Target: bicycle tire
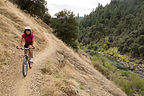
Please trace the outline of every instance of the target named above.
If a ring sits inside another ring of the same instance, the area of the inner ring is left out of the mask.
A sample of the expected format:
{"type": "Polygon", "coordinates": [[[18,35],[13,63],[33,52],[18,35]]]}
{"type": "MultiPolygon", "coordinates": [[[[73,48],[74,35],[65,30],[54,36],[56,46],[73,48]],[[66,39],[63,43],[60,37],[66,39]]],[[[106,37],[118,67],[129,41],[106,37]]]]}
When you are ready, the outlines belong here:
{"type": "Polygon", "coordinates": [[[27,65],[28,61],[26,56],[24,56],[22,66],[22,72],[24,77],[26,77],[28,70],[28,63],[27,65]]]}
{"type": "Polygon", "coordinates": [[[31,70],[32,66],[32,62],[31,64],[29,60],[28,64],[29,62],[29,67],[31,70]]]}

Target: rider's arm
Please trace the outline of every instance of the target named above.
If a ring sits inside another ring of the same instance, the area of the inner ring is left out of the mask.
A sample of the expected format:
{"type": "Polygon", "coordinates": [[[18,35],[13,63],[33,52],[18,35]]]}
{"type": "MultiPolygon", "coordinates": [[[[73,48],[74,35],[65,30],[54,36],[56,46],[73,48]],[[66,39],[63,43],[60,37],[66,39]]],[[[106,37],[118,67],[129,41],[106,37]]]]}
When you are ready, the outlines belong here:
{"type": "Polygon", "coordinates": [[[19,44],[19,47],[21,47],[23,41],[23,37],[22,37],[19,44]]]}
{"type": "Polygon", "coordinates": [[[32,40],[32,46],[34,46],[34,37],[32,40]]]}

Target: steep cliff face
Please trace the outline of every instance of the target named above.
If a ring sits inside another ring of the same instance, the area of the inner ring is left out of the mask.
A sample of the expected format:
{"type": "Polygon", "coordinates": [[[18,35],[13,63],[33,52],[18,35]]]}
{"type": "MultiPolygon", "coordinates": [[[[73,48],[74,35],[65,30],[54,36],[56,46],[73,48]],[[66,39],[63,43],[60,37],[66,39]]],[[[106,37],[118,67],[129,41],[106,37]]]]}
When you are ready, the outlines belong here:
{"type": "Polygon", "coordinates": [[[50,27],[44,24],[41,20],[34,18],[18,9],[16,6],[7,1],[0,1],[0,37],[1,35],[0,42],[0,96],[57,96],[126,96],[126,94],[118,88],[112,82],[108,80],[90,65],[90,60],[86,58],[86,57],[75,52],[70,48],[65,45],[62,41],[58,39],[53,35],[50,27]],[[29,69],[27,77],[23,78],[21,70],[21,65],[23,54],[23,52],[15,48],[18,44],[22,33],[25,26],[31,26],[35,35],[35,39],[36,43],[35,44],[36,48],[34,51],[34,62],[32,70],[29,69]]]}

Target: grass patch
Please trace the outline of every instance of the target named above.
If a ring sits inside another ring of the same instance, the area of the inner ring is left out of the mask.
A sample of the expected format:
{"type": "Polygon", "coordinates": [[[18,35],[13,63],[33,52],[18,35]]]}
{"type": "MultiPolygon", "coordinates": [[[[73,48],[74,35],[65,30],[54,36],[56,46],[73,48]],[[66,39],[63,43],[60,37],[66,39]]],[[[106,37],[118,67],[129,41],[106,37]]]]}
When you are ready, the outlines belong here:
{"type": "Polygon", "coordinates": [[[51,60],[48,59],[46,64],[44,68],[41,69],[41,71],[43,74],[47,74],[51,75],[53,72],[52,71],[53,67],[50,65],[51,61],[51,60]]]}
{"type": "Polygon", "coordinates": [[[111,71],[114,72],[117,70],[117,67],[116,67],[111,64],[112,63],[106,62],[104,63],[104,67],[105,67],[111,71]]]}
{"type": "Polygon", "coordinates": [[[85,89],[81,84],[80,88],[81,90],[85,90],[85,89]]]}
{"type": "Polygon", "coordinates": [[[49,67],[47,68],[42,68],[41,71],[43,74],[47,74],[51,75],[52,73],[52,72],[49,67]]]}
{"type": "Polygon", "coordinates": [[[100,56],[102,55],[95,55],[97,56],[93,56],[92,60],[92,64],[96,70],[97,69],[99,71],[105,76],[109,79],[109,76],[110,70],[108,70],[108,69],[104,67],[104,64],[105,60],[100,56]]]}
{"type": "Polygon", "coordinates": [[[54,96],[51,94],[43,94],[45,95],[41,95],[44,96],[54,96]]]}
{"type": "Polygon", "coordinates": [[[124,75],[128,76],[127,75],[129,76],[125,79],[119,76],[119,78],[117,77],[116,79],[116,75],[114,79],[113,77],[113,81],[119,86],[120,86],[123,91],[125,91],[125,94],[126,92],[128,96],[144,96],[144,80],[140,78],[137,74],[133,74],[125,72],[124,71],[124,75]]]}
{"type": "Polygon", "coordinates": [[[94,56],[93,55],[92,61],[92,65],[105,76],[109,79],[115,82],[115,84],[119,86],[128,96],[144,96],[144,80],[137,75],[138,74],[130,73],[129,71],[121,70],[117,70],[117,67],[113,66],[104,56],[98,54],[94,56]]]}
{"type": "Polygon", "coordinates": [[[6,50],[0,49],[0,66],[8,64],[8,61],[10,57],[10,52],[9,54],[8,50],[4,49],[6,50]]]}
{"type": "Polygon", "coordinates": [[[54,96],[54,91],[48,91],[43,94],[40,96],[54,96]]]}
{"type": "Polygon", "coordinates": [[[130,74],[130,72],[129,71],[121,70],[120,72],[122,76],[127,76],[127,78],[130,74]]]}
{"type": "Polygon", "coordinates": [[[57,78],[63,78],[59,75],[54,76],[57,78]]]}

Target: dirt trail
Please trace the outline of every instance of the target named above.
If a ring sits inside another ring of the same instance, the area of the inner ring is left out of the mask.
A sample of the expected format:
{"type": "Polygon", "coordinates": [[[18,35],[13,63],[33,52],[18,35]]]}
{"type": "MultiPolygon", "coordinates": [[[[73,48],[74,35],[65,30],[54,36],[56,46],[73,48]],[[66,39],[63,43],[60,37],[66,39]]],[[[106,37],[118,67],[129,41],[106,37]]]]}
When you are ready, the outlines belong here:
{"type": "MultiPolygon", "coordinates": [[[[40,73],[41,73],[40,69],[44,67],[45,67],[44,63],[49,57],[50,59],[50,56],[56,52],[56,46],[53,40],[47,37],[49,39],[48,42],[49,42],[45,49],[34,56],[34,61],[33,68],[28,71],[28,75],[24,78],[22,77],[19,81],[14,88],[16,92],[16,94],[14,95],[19,96],[31,96],[33,94],[33,96],[41,96],[41,89],[35,90],[38,85],[34,85],[36,86],[32,85],[38,82],[35,81],[37,81],[36,79],[40,78],[42,78],[42,77],[40,73]],[[32,93],[30,93],[34,91],[38,91],[34,94],[32,93]],[[30,89],[33,88],[35,89],[30,89]]],[[[45,34],[45,36],[48,36],[48,34],[45,34]]],[[[42,81],[42,79],[41,79],[41,83],[42,81]]]]}

